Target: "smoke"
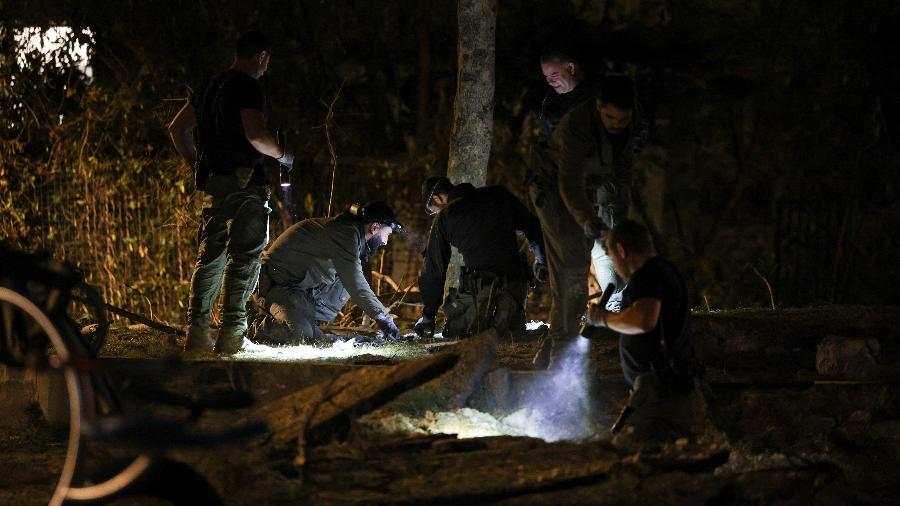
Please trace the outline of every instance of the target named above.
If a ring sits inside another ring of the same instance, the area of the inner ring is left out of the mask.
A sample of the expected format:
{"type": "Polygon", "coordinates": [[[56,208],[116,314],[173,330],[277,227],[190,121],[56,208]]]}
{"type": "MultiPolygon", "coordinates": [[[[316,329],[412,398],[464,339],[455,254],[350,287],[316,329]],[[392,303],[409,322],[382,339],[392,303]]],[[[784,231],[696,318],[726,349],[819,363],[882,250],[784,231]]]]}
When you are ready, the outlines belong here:
{"type": "Polygon", "coordinates": [[[471,408],[463,408],[450,411],[428,412],[422,417],[414,417],[401,413],[363,417],[360,424],[376,432],[391,434],[413,433],[434,434],[455,434],[460,438],[468,438],[503,435],[536,437],[549,442],[564,440],[582,440],[595,435],[599,428],[593,421],[591,409],[588,376],[588,340],[580,336],[566,348],[552,369],[528,386],[518,408],[506,416],[482,412],[471,408]]]}
{"type": "Polygon", "coordinates": [[[527,388],[520,408],[502,419],[504,424],[518,428],[522,433],[549,441],[584,439],[592,435],[595,431],[590,400],[589,365],[588,353],[589,340],[580,336],[570,342],[552,365],[552,369],[545,375],[538,379],[527,388]]]}

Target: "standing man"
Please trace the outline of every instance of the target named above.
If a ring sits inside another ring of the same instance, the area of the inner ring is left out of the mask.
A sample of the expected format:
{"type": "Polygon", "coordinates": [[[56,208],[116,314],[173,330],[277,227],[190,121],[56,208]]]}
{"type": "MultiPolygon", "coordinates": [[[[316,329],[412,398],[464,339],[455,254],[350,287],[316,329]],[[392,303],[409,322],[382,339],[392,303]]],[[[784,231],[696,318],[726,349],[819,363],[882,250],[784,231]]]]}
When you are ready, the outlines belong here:
{"type": "MultiPolygon", "coordinates": [[[[545,228],[549,262],[551,286],[555,296],[551,319],[551,337],[557,339],[570,339],[578,335],[578,328],[587,300],[587,278],[591,261],[601,288],[611,283],[621,290],[622,282],[618,280],[602,243],[605,232],[626,216],[631,199],[632,160],[635,136],[632,131],[635,95],[633,82],[624,75],[610,75],[602,79],[597,97],[573,108],[563,117],[552,136],[552,154],[557,172],[543,193],[541,216],[545,228]]],[[[535,357],[536,364],[549,358],[546,343],[535,357]]],[[[548,347],[552,350],[557,347],[551,338],[548,347]]],[[[532,187],[532,197],[537,199],[536,190],[532,187]]],[[[615,296],[611,305],[618,304],[615,296]]]]}
{"type": "Polygon", "coordinates": [[[332,321],[350,298],[370,317],[376,321],[386,337],[395,338],[400,334],[388,310],[372,291],[364,275],[361,262],[374,255],[381,247],[386,245],[391,234],[402,229],[393,210],[385,202],[375,201],[362,206],[355,205],[337,217],[308,219],[293,225],[284,231],[263,254],[259,288],[259,302],[265,312],[254,324],[251,339],[294,345],[307,340],[315,340],[324,335],[317,323],[332,321]]]}
{"type": "Polygon", "coordinates": [[[546,244],[546,253],[551,295],[550,325],[552,334],[561,336],[576,335],[579,321],[563,316],[574,312],[563,305],[572,297],[565,295],[569,290],[578,289],[578,285],[564,283],[565,259],[574,255],[566,251],[573,248],[571,236],[562,235],[561,231],[574,228],[559,196],[558,181],[558,164],[551,141],[554,132],[562,117],[573,108],[593,99],[597,93],[595,83],[587,77],[585,71],[575,57],[572,50],[561,46],[549,45],[542,51],[540,59],[542,73],[550,87],[542,103],[539,121],[540,129],[539,135],[531,149],[531,157],[526,176],[526,183],[535,212],[540,220],[546,244]]]}
{"type": "Polygon", "coordinates": [[[468,183],[453,185],[447,177],[435,176],[426,180],[422,187],[423,203],[428,215],[438,215],[431,228],[425,253],[423,269],[418,281],[424,305],[423,315],[414,326],[419,336],[433,336],[436,315],[441,304],[452,245],[458,249],[463,258],[464,266],[459,289],[450,293],[444,303],[444,312],[447,319],[444,329],[445,337],[469,336],[493,326],[500,334],[522,332],[525,324],[525,307],[529,280],[544,281],[546,277],[540,222],[515,196],[502,186],[475,187],[468,183]],[[523,231],[535,257],[533,268],[529,268],[519,248],[517,235],[523,231]]]}
{"type": "Polygon", "coordinates": [[[195,171],[196,186],[205,192],[209,206],[203,210],[198,236],[199,251],[191,282],[186,350],[206,350],[214,348],[218,353],[232,354],[242,350],[247,325],[246,303],[257,282],[261,254],[268,241],[269,188],[263,170],[264,156],[270,156],[290,170],[293,164],[293,157],[288,147],[279,145],[276,136],[267,127],[267,105],[265,93],[259,80],[267,70],[270,59],[270,44],[262,32],[250,31],[238,37],[233,63],[230,68],[214,77],[200,94],[192,97],[173,119],[168,128],[177,151],[195,171]],[[211,311],[223,283],[225,290],[221,329],[217,341],[210,338],[211,311]]]}
{"type": "Polygon", "coordinates": [[[672,264],[658,256],[648,231],[642,224],[626,219],[616,224],[606,237],[606,247],[615,270],[628,283],[623,292],[621,313],[609,312],[597,304],[589,310],[591,325],[608,328],[620,333],[619,344],[620,360],[626,381],[633,390],[624,413],[631,413],[623,424],[635,427],[639,432],[626,431],[628,438],[677,437],[696,432],[695,424],[705,416],[705,405],[695,388],[695,379],[699,371],[689,331],[689,304],[687,290],[682,276],[672,264]]]}
{"type": "Polygon", "coordinates": [[[560,194],[570,214],[586,236],[593,239],[590,253],[596,276],[601,288],[613,283],[618,291],[624,287],[622,281],[617,277],[602,241],[604,232],[626,217],[631,203],[632,170],[635,136],[633,129],[635,102],[634,83],[625,75],[608,75],[601,82],[599,95],[594,101],[574,108],[561,123],[553,141],[558,145],[559,161],[559,182],[560,194]]]}
{"type": "Polygon", "coordinates": [[[576,59],[572,50],[566,47],[550,45],[544,48],[540,56],[541,70],[544,77],[550,87],[542,101],[539,122],[540,130],[538,140],[538,145],[545,146],[550,142],[552,134],[562,117],[574,107],[594,97],[596,93],[595,83],[588,77],[580,62],[576,59]]]}

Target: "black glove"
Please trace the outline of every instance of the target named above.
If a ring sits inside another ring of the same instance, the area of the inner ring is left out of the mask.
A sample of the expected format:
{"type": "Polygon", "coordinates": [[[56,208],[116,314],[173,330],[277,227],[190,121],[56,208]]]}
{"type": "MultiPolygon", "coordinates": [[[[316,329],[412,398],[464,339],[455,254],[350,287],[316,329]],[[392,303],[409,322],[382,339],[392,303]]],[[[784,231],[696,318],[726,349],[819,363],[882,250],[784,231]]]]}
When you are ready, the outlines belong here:
{"type": "Polygon", "coordinates": [[[547,267],[543,260],[535,260],[533,267],[533,274],[535,282],[540,283],[544,283],[548,280],[549,272],[547,267]]]}
{"type": "Polygon", "coordinates": [[[432,338],[434,334],[435,327],[435,323],[433,318],[429,317],[423,315],[422,317],[418,319],[414,326],[415,333],[420,337],[428,338],[432,338]]]}
{"type": "Polygon", "coordinates": [[[605,240],[608,228],[604,222],[598,218],[588,221],[584,226],[584,232],[587,237],[593,239],[603,241],[605,240]]]}
{"type": "Polygon", "coordinates": [[[289,172],[292,170],[294,161],[294,156],[289,147],[285,147],[283,150],[283,155],[275,160],[289,172]]]}
{"type": "Polygon", "coordinates": [[[383,333],[385,338],[389,338],[396,339],[399,335],[399,330],[395,324],[392,318],[389,314],[384,313],[375,318],[376,321],[383,333]]]}

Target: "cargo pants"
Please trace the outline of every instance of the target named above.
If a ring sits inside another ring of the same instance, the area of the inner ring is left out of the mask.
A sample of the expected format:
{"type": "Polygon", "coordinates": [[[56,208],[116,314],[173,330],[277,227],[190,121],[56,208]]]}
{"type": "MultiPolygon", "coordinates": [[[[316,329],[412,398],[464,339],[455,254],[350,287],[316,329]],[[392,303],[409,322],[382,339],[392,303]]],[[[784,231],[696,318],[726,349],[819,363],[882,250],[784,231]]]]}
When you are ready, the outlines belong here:
{"type": "Polygon", "coordinates": [[[486,272],[480,273],[463,273],[460,288],[451,288],[443,305],[446,321],[442,334],[445,338],[452,337],[468,337],[493,327],[500,336],[520,335],[525,329],[525,307],[528,290],[528,282],[523,279],[511,279],[486,272]]]}
{"type": "Polygon", "coordinates": [[[299,280],[290,280],[275,268],[263,266],[260,276],[259,298],[258,303],[263,311],[254,322],[250,338],[254,341],[263,341],[278,344],[297,345],[306,341],[320,338],[324,334],[318,326],[319,322],[329,322],[333,320],[349,299],[349,295],[338,278],[334,283],[314,288],[301,288],[299,280]]]}
{"type": "Polygon", "coordinates": [[[587,279],[590,267],[592,241],[585,236],[583,230],[572,217],[555,186],[540,187],[532,183],[529,187],[530,196],[541,225],[544,238],[551,296],[550,323],[550,331],[555,337],[567,338],[577,336],[581,322],[581,316],[586,310],[588,291],[587,279]]]}
{"type": "Polygon", "coordinates": [[[260,257],[268,242],[268,216],[271,210],[268,204],[268,190],[264,185],[252,184],[242,187],[237,175],[213,174],[207,180],[205,192],[211,200],[211,205],[203,210],[198,235],[198,255],[191,281],[188,314],[188,345],[209,342],[212,309],[224,284],[224,298],[221,320],[222,324],[216,348],[230,349],[242,340],[247,327],[246,303],[257,282],[260,265],[260,257]]]}

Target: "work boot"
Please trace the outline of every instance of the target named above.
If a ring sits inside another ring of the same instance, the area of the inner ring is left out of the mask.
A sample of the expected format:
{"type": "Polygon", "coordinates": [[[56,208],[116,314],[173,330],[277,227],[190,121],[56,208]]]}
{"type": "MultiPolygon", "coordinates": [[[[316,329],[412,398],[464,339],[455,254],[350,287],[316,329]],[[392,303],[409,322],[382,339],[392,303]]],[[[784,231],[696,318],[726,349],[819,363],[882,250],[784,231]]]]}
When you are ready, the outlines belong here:
{"type": "Polygon", "coordinates": [[[210,337],[209,328],[201,329],[199,327],[189,326],[187,330],[187,335],[184,347],[184,351],[212,351],[216,342],[210,337]]]}
{"type": "Polygon", "coordinates": [[[214,351],[220,354],[231,355],[235,354],[254,344],[244,338],[245,330],[241,328],[223,328],[220,333],[215,343],[214,351]]]}

